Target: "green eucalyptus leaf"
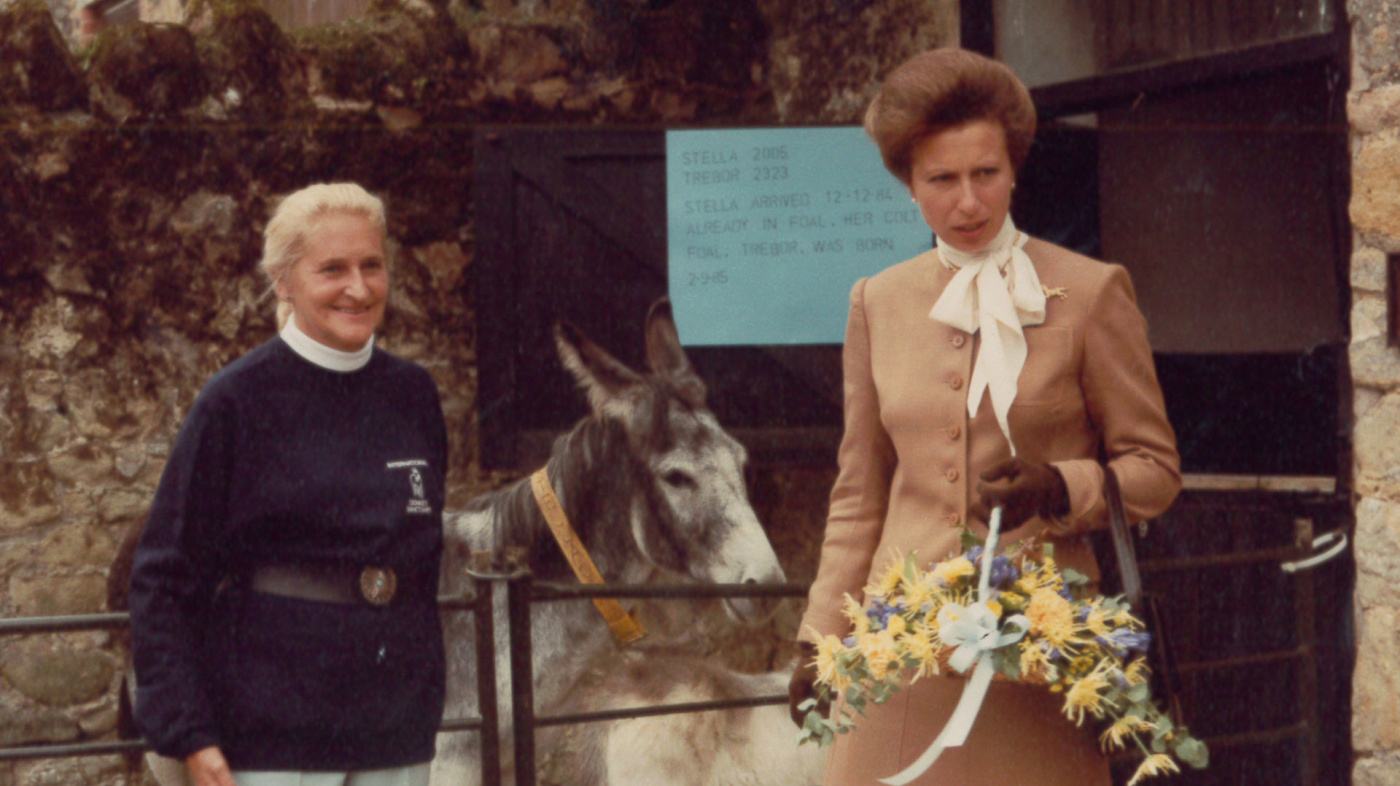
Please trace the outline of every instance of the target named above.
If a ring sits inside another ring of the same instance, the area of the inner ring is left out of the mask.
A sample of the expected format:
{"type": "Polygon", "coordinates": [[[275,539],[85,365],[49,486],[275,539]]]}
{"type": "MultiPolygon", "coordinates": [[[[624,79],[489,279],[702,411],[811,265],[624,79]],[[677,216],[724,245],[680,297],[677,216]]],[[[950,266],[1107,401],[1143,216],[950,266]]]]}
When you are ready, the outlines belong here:
{"type": "Polygon", "coordinates": [[[1204,743],[1192,737],[1183,737],[1174,747],[1174,753],[1177,758],[1196,769],[1203,769],[1207,767],[1209,762],[1208,748],[1204,743]]]}

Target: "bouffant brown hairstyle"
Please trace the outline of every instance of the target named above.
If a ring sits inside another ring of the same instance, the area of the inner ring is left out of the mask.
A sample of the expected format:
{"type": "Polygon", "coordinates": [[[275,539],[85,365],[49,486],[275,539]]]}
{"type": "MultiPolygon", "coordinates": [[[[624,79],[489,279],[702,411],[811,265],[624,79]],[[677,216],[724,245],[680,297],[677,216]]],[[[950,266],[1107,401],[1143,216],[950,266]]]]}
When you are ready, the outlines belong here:
{"type": "Polygon", "coordinates": [[[924,138],[952,127],[976,120],[998,121],[1005,133],[1008,156],[1014,169],[1018,170],[1026,159],[1036,130],[1036,113],[1028,90],[1009,68],[993,59],[965,50],[948,48],[927,51],[905,61],[884,80],[866,112],[863,126],[880,150],[886,168],[908,186],[910,182],[913,150],[924,138]]]}

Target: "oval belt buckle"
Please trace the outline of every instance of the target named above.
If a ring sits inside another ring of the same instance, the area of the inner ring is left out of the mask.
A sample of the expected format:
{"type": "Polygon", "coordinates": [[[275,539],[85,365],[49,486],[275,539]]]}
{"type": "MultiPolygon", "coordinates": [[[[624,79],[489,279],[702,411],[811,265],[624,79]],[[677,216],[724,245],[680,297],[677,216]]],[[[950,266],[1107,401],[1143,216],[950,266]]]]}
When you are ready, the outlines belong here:
{"type": "Polygon", "coordinates": [[[367,566],[362,571],[360,575],[360,589],[363,597],[369,604],[380,607],[388,605],[392,600],[396,592],[397,584],[396,575],[392,569],[367,566]]]}

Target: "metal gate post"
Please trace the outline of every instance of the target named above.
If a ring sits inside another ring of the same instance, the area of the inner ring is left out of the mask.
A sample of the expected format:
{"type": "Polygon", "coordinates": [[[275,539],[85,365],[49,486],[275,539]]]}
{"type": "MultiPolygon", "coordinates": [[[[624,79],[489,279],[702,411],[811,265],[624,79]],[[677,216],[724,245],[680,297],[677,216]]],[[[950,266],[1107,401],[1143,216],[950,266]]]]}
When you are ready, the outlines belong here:
{"type": "Polygon", "coordinates": [[[535,713],[533,691],[533,668],[531,612],[533,578],[526,570],[507,581],[507,600],[510,631],[510,655],[515,772],[517,786],[536,786],[535,741],[535,713]]]}
{"type": "Polygon", "coordinates": [[[482,786],[501,786],[500,735],[496,673],[493,595],[494,582],[478,580],[478,590],[472,610],[474,618],[477,681],[478,713],[482,721],[479,734],[482,786]]]}

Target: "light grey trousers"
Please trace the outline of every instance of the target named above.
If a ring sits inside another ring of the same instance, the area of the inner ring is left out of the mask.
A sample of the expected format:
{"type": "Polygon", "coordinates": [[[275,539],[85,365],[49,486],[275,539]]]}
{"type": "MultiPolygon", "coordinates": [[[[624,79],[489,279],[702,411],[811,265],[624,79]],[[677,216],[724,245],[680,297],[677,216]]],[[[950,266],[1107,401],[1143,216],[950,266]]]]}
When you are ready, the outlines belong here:
{"type": "Polygon", "coordinates": [[[425,763],[406,767],[345,773],[329,772],[287,772],[233,771],[233,777],[238,786],[429,786],[430,765],[425,763]]]}
{"type": "MultiPolygon", "coordinates": [[[[401,768],[350,772],[294,772],[235,771],[231,774],[238,786],[429,786],[430,762],[401,768]]],[[[146,758],[150,769],[162,786],[190,786],[191,782],[183,762],[149,753],[146,758]]]]}

